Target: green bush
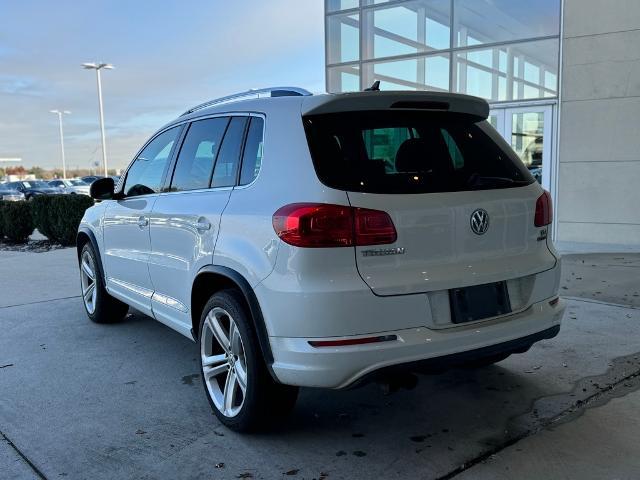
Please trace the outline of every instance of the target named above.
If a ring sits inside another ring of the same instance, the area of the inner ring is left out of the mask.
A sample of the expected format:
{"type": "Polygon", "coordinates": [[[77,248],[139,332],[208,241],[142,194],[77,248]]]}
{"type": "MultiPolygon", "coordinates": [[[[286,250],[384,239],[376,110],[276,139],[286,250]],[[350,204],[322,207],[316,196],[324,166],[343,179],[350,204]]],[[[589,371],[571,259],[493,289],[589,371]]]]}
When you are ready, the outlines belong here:
{"type": "Polygon", "coordinates": [[[53,217],[51,213],[53,199],[57,197],[51,195],[36,195],[30,201],[31,209],[35,227],[44,236],[52,240],[54,235],[53,230],[53,217]]]}
{"type": "Polygon", "coordinates": [[[4,237],[4,233],[3,216],[3,208],[6,202],[2,201],[0,201],[0,239],[1,241],[4,237]]]}
{"type": "Polygon", "coordinates": [[[51,240],[66,246],[75,244],[78,227],[86,209],[92,206],[94,203],[93,199],[85,195],[56,195],[44,196],[35,197],[31,203],[35,221],[35,225],[39,232],[51,240]]]}
{"type": "Polygon", "coordinates": [[[34,225],[30,205],[26,202],[4,202],[0,210],[0,221],[1,225],[0,230],[11,240],[15,242],[23,243],[27,241],[29,236],[33,233],[34,225]]]}

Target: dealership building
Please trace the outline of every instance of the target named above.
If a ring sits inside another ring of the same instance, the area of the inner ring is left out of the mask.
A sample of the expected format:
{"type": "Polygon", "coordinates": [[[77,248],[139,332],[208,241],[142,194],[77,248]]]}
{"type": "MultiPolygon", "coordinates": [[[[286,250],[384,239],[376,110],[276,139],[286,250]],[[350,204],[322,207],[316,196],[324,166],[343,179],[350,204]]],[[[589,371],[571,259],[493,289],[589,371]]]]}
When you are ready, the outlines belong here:
{"type": "Polygon", "coordinates": [[[489,121],[510,144],[544,187],[551,192],[555,204],[554,235],[557,241],[617,245],[640,246],[640,0],[325,0],[326,74],[327,92],[361,91],[378,79],[382,90],[421,89],[464,93],[484,97],[491,105],[489,121]]]}

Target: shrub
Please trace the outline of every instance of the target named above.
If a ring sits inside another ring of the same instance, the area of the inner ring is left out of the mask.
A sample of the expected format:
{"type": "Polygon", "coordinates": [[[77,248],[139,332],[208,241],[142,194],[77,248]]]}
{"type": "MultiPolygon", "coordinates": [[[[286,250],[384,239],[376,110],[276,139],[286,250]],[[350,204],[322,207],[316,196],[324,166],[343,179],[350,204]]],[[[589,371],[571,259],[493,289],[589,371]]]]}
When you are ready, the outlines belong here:
{"type": "Polygon", "coordinates": [[[44,236],[52,240],[54,235],[52,227],[53,219],[51,212],[51,208],[52,200],[56,197],[52,195],[36,195],[30,201],[31,209],[35,227],[44,236]]]}
{"type": "Polygon", "coordinates": [[[48,238],[61,244],[67,246],[75,244],[78,227],[86,209],[92,206],[94,202],[92,198],[85,195],[52,195],[50,196],[43,196],[34,198],[31,202],[36,222],[35,224],[39,231],[48,238]]]}
{"type": "Polygon", "coordinates": [[[0,201],[0,240],[2,240],[4,236],[3,214],[3,208],[6,202],[0,201]]]}
{"type": "Polygon", "coordinates": [[[0,228],[9,239],[15,242],[23,243],[27,241],[29,236],[33,233],[34,225],[30,205],[26,202],[2,202],[3,204],[0,210],[0,222],[2,225],[0,228]]]}

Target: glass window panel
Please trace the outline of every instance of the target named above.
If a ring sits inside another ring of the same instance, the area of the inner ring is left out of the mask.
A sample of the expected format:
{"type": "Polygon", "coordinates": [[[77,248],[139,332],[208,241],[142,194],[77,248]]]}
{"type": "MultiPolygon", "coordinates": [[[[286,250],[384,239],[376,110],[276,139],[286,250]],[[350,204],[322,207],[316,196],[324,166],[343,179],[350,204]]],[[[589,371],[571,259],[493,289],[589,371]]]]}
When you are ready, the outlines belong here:
{"type": "Polygon", "coordinates": [[[525,113],[516,113],[512,114],[511,146],[525,165],[540,184],[542,178],[543,156],[544,112],[527,112],[525,113]]]}
{"type": "Polygon", "coordinates": [[[458,52],[455,59],[456,80],[455,85],[457,92],[479,96],[494,101],[504,101],[541,98],[557,96],[558,40],[553,39],[534,42],[528,42],[505,46],[483,49],[466,50],[458,52]],[[542,85],[540,72],[545,72],[542,85]]]}
{"type": "Polygon", "coordinates": [[[339,63],[353,61],[357,61],[359,57],[360,42],[359,41],[359,14],[353,14],[351,15],[335,15],[327,17],[327,51],[329,63],[339,63]]]}
{"type": "Polygon", "coordinates": [[[449,0],[419,0],[369,10],[365,11],[366,18],[364,38],[366,37],[364,54],[365,58],[379,58],[407,54],[412,54],[426,52],[433,50],[450,48],[450,5],[449,0]]]}
{"type": "Polygon", "coordinates": [[[442,56],[432,56],[424,58],[425,64],[425,86],[432,87],[448,91],[449,89],[449,55],[442,56]]]}
{"type": "Polygon", "coordinates": [[[329,81],[328,84],[329,93],[337,93],[353,91],[360,91],[360,73],[357,65],[333,67],[327,68],[327,73],[329,81]]]}
{"type": "Polygon", "coordinates": [[[540,79],[540,68],[528,62],[525,62],[524,69],[524,79],[530,82],[539,83],[540,79]]]}
{"type": "Polygon", "coordinates": [[[394,90],[436,89],[443,90],[449,90],[449,54],[442,54],[401,60],[382,62],[367,66],[368,74],[365,83],[367,85],[371,84],[376,80],[381,80],[381,89],[394,90]]]}
{"type": "Polygon", "coordinates": [[[240,158],[240,154],[247,117],[233,117],[230,122],[225,133],[219,152],[217,156],[211,186],[214,187],[226,187],[235,185],[240,158]]]}
{"type": "Polygon", "coordinates": [[[257,176],[261,166],[263,154],[263,140],[264,120],[259,117],[252,117],[245,144],[242,163],[240,181],[240,185],[245,185],[251,183],[257,176]]]}
{"type": "Polygon", "coordinates": [[[556,90],[557,88],[557,75],[553,73],[546,71],[545,72],[545,76],[544,81],[545,83],[545,87],[551,90],[556,90]]]}
{"type": "Polygon", "coordinates": [[[183,191],[197,189],[208,188],[216,156],[229,119],[224,117],[196,121],[191,124],[179,152],[170,187],[171,191],[183,191]]]}
{"type": "Polygon", "coordinates": [[[156,136],[142,151],[128,170],[123,191],[127,197],[147,194],[158,193],[162,187],[162,179],[169,162],[169,157],[171,153],[175,142],[181,129],[181,125],[170,129],[156,136]]]}
{"type": "Polygon", "coordinates": [[[560,9],[560,0],[454,0],[454,17],[456,46],[466,46],[480,43],[482,44],[548,36],[559,35],[560,9]]]}
{"type": "Polygon", "coordinates": [[[326,6],[328,12],[332,12],[337,11],[349,9],[358,7],[358,0],[327,0],[326,6]]]}

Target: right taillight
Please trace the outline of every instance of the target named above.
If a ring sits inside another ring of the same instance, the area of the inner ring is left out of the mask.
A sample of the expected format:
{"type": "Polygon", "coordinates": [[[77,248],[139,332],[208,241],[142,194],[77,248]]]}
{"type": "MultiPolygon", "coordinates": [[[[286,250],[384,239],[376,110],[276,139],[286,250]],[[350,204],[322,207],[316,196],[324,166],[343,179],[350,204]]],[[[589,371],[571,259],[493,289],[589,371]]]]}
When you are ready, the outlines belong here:
{"type": "Polygon", "coordinates": [[[273,226],[275,231],[282,240],[289,244],[300,247],[315,248],[358,246],[386,244],[394,243],[398,237],[390,216],[384,211],[329,204],[305,203],[297,203],[281,207],[273,216],[273,226]]]}
{"type": "Polygon", "coordinates": [[[552,203],[551,196],[549,192],[545,190],[541,196],[537,199],[536,203],[535,218],[534,223],[536,227],[542,227],[551,224],[553,212],[552,211],[552,203]]]}

